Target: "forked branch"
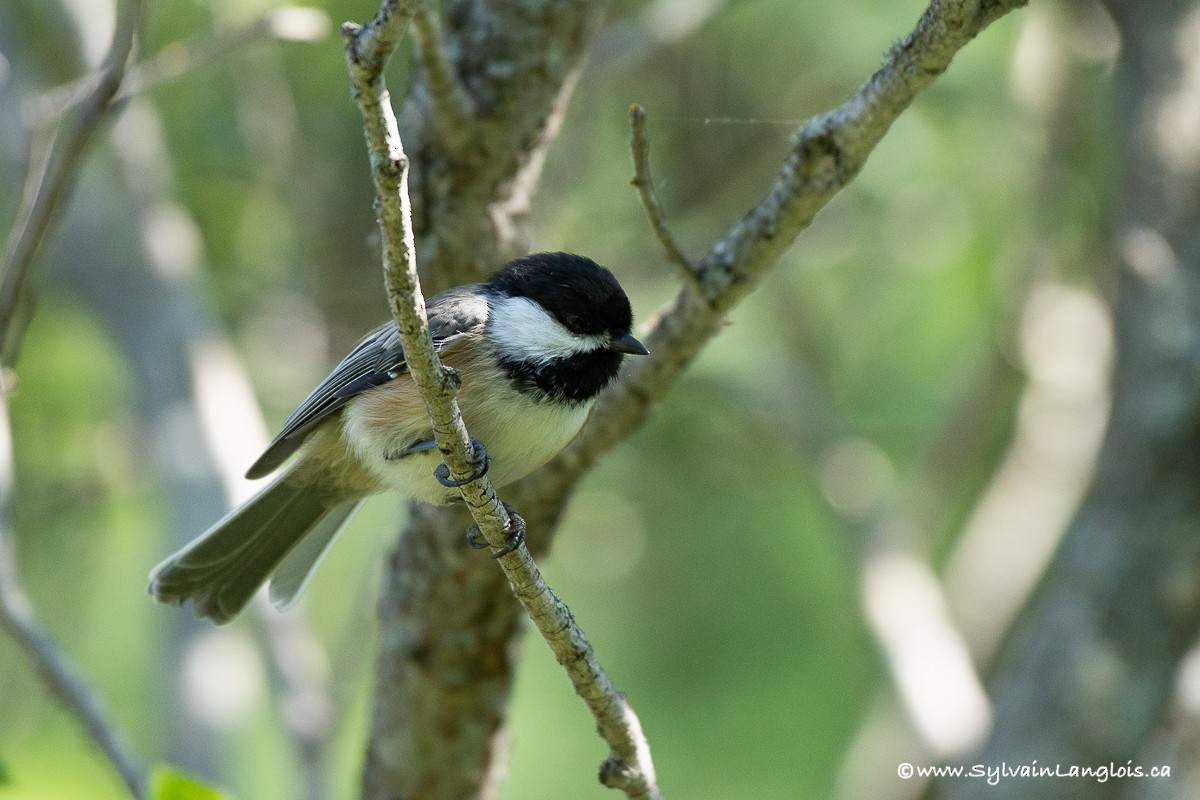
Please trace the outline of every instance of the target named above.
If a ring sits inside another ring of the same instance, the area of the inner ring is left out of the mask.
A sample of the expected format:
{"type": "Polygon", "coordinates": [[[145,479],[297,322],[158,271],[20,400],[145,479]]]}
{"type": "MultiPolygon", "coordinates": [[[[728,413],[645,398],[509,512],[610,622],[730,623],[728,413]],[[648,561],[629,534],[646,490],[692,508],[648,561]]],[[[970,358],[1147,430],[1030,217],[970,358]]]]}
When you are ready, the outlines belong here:
{"type": "MultiPolygon", "coordinates": [[[[1027,0],[932,0],[912,31],[890,49],[881,67],[841,106],[808,120],[793,134],[791,148],[764,198],[712,245],[695,269],[699,286],[686,276],[691,288],[679,293],[672,305],[660,312],[645,341],[652,355],[639,360],[600,398],[585,428],[569,447],[525,484],[524,500],[533,508],[557,509],[581,476],[596,460],[641,425],[708,341],[717,333],[726,315],[757,285],[820,210],[857,175],[892,123],[947,67],[956,53],[994,20],[1025,4],[1027,0]]],[[[670,253],[678,250],[657,209],[648,209],[652,226],[670,253]]],[[[643,121],[633,114],[633,152],[638,175],[646,168],[638,163],[646,157],[638,129],[643,121]]]]}
{"type": "Polygon", "coordinates": [[[88,95],[75,111],[74,116],[57,131],[44,161],[30,164],[20,208],[6,241],[0,271],[0,354],[14,355],[8,350],[15,314],[22,300],[28,278],[39,250],[60,214],[77,180],[83,157],[96,136],[117,107],[116,99],[125,79],[128,62],[139,35],[143,16],[143,0],[126,0],[121,7],[109,52],[88,95]]]}

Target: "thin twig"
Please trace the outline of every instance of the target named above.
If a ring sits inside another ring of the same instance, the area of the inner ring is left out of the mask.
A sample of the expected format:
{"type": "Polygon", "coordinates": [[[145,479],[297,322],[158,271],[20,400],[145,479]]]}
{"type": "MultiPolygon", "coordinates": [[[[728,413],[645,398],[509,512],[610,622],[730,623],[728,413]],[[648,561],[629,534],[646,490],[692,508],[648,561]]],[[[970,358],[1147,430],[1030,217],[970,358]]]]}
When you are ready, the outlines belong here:
{"type": "MultiPolygon", "coordinates": [[[[386,62],[415,10],[413,3],[402,4],[388,0],[368,26],[343,25],[347,61],[366,136],[377,196],[389,303],[398,326],[409,372],[423,394],[433,422],[436,441],[454,479],[465,479],[472,474],[473,447],[456,402],[457,375],[444,367],[434,351],[417,273],[407,185],[408,166],[382,74],[386,62]]],[[[601,771],[602,782],[640,800],[660,799],[648,747],[635,714],[604,673],[588,641],[563,602],[548,586],[526,548],[520,547],[498,559],[514,592],[552,649],[596,719],[601,734],[611,749],[601,771]]],[[[459,488],[482,536],[497,550],[505,546],[512,521],[486,475],[459,488]]]]}
{"type": "Polygon", "coordinates": [[[425,0],[415,7],[412,20],[412,34],[421,66],[424,71],[431,95],[433,121],[451,152],[460,152],[470,138],[470,127],[475,114],[474,103],[455,73],[452,63],[446,51],[437,12],[430,8],[429,0],[425,0]]]}
{"type": "Polygon", "coordinates": [[[107,716],[98,697],[60,649],[37,617],[33,606],[19,579],[15,547],[9,525],[12,490],[12,464],[11,433],[8,419],[7,398],[0,391],[0,625],[33,664],[47,689],[83,726],[88,735],[103,752],[135,798],[142,800],[147,797],[147,771],[107,716]]]}
{"type": "Polygon", "coordinates": [[[127,0],[122,6],[109,51],[95,86],[79,109],[70,128],[56,136],[54,148],[40,173],[31,173],[17,216],[9,233],[0,267],[0,353],[4,353],[22,291],[39,250],[56,221],[78,179],[81,164],[89,145],[118,106],[114,101],[123,83],[130,55],[138,38],[143,16],[143,0],[127,0]]]}
{"type": "Polygon", "coordinates": [[[646,112],[642,106],[635,103],[630,106],[629,115],[631,131],[631,148],[635,172],[631,183],[637,190],[651,227],[661,244],[669,261],[676,266],[680,276],[688,287],[700,294],[704,291],[703,278],[675,240],[663,217],[661,206],[651,178],[649,159],[649,144],[646,132],[646,112]]]}

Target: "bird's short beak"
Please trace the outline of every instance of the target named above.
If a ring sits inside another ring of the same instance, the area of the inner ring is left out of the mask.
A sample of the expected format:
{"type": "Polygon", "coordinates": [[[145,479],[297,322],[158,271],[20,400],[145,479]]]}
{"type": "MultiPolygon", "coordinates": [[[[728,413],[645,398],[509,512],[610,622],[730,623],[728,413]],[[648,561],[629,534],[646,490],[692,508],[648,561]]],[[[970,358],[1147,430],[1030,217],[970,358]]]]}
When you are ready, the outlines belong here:
{"type": "Polygon", "coordinates": [[[622,336],[614,339],[611,345],[611,349],[620,352],[633,355],[647,355],[650,353],[645,346],[629,333],[627,333],[622,336]]]}

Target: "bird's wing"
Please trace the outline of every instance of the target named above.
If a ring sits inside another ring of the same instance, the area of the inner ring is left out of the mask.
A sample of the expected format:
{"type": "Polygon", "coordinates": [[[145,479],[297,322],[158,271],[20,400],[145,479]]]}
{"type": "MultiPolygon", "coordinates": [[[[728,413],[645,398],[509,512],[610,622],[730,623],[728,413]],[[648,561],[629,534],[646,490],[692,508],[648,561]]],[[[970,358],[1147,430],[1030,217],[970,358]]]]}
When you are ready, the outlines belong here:
{"type": "MultiPolygon", "coordinates": [[[[282,429],[265,451],[246,473],[246,477],[252,479],[263,477],[276,469],[295,452],[316,426],[358,394],[388,382],[407,372],[407,366],[395,322],[390,320],[365,336],[308,397],[286,420],[282,429]]],[[[440,352],[484,324],[487,317],[487,305],[476,284],[446,291],[431,299],[428,305],[428,314],[435,350],[440,352]]]]}

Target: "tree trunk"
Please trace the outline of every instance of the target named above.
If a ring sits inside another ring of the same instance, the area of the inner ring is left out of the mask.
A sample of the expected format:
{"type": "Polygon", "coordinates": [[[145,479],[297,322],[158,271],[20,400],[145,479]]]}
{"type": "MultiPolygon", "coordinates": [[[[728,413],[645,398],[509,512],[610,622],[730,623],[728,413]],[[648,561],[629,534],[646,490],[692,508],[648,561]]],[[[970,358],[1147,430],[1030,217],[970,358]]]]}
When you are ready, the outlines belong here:
{"type": "MultiPolygon", "coordinates": [[[[1171,697],[1180,660],[1195,642],[1200,622],[1200,382],[1197,378],[1200,355],[1200,217],[1195,186],[1200,144],[1180,123],[1194,121],[1197,101],[1184,93],[1199,19],[1193,6],[1180,2],[1141,3],[1136,0],[1110,0],[1108,6],[1120,28],[1122,44],[1115,85],[1120,172],[1115,178],[1116,298],[1114,316],[1117,356],[1112,383],[1112,415],[1092,484],[1041,586],[1007,638],[991,678],[996,725],[983,750],[963,763],[1058,768],[1129,768],[1161,720],[1171,697]],[[1179,44],[1190,28],[1191,53],[1179,44]]],[[[1034,780],[1002,777],[994,787],[981,778],[945,780],[932,793],[941,798],[1120,798],[1138,790],[1138,780],[1047,778],[1034,780]]]]}

